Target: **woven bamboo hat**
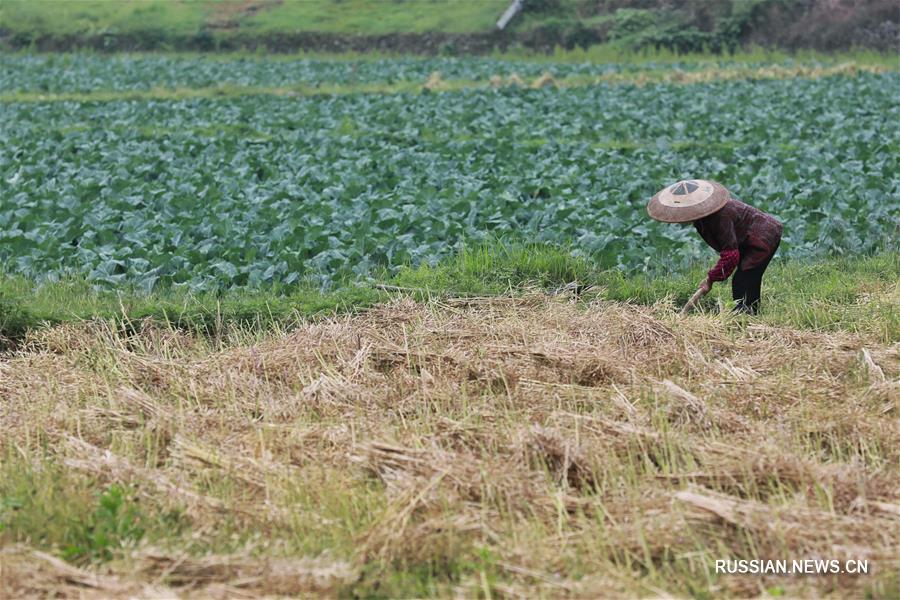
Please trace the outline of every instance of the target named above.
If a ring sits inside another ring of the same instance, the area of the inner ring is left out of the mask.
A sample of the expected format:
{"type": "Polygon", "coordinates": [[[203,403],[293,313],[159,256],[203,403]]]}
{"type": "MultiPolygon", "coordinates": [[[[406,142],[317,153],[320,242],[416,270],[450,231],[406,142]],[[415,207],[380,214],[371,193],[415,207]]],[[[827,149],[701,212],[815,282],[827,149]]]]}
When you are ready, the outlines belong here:
{"type": "Polygon", "coordinates": [[[730,197],[729,191],[719,183],[711,181],[698,179],[680,181],[665,188],[652,197],[647,206],[648,215],[655,220],[670,223],[677,223],[693,221],[709,215],[721,209],[727,202],[730,197]]]}

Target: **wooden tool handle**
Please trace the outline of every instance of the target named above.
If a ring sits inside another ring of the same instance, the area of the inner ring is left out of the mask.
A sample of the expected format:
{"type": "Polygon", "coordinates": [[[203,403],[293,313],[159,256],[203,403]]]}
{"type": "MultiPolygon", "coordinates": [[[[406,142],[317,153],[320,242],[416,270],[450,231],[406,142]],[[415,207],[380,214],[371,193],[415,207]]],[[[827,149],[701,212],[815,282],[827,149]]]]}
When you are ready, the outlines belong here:
{"type": "Polygon", "coordinates": [[[700,288],[695,291],[695,292],[691,297],[686,303],[679,314],[686,315],[694,306],[699,299],[707,293],[704,289],[700,288]]]}

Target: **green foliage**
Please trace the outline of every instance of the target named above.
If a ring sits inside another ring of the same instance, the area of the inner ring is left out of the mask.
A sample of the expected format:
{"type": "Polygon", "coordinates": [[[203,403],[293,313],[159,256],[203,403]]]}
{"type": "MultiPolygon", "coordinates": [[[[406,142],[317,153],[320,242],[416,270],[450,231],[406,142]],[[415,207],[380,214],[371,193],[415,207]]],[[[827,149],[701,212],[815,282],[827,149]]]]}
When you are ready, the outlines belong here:
{"type": "Polygon", "coordinates": [[[185,524],[179,512],[153,512],[148,515],[136,500],[136,489],[115,484],[99,490],[93,481],[80,478],[48,464],[43,472],[34,471],[16,457],[9,457],[0,472],[0,542],[27,541],[38,548],[57,551],[67,560],[77,563],[112,560],[119,549],[136,544],[146,536],[177,535],[185,524]]]}
{"type": "MultiPolygon", "coordinates": [[[[615,11],[609,35],[610,40],[618,42],[638,51],[650,48],[669,50],[680,54],[709,51],[719,53],[726,50],[732,54],[736,51],[746,33],[759,23],[768,7],[783,0],[742,0],[720,3],[726,9],[715,16],[713,29],[703,30],[687,11],[665,7],[653,8],[620,8],[615,11]]],[[[710,5],[715,11],[716,5],[710,5]]]]}
{"type": "Polygon", "coordinates": [[[16,338],[23,336],[28,328],[36,326],[37,322],[24,305],[19,303],[15,297],[9,297],[8,293],[4,290],[0,289],[0,346],[2,346],[5,337],[16,338]]]}
{"type": "MultiPolygon", "coordinates": [[[[891,92],[898,84],[897,73],[811,80],[741,81],[692,85],[596,86],[558,90],[480,89],[438,94],[353,94],[315,97],[241,96],[96,101],[68,102],[6,102],[0,117],[0,129],[13,152],[0,154],[0,260],[7,272],[43,282],[82,277],[95,286],[144,290],[178,288],[198,292],[279,287],[332,287],[397,270],[404,265],[433,265],[469,246],[494,237],[525,239],[569,248],[575,255],[632,273],[686,268],[709,252],[691,231],[648,221],[644,207],[649,196],[674,179],[703,176],[724,181],[737,196],[781,218],[786,224],[782,255],[795,258],[878,251],[897,239],[898,206],[888,201],[900,154],[900,132],[882,127],[898,111],[891,92]]],[[[212,79],[232,65],[192,60],[163,59],[138,62],[67,58],[55,67],[62,76],[46,85],[77,88],[99,78],[127,89],[158,77],[212,79]],[[157,76],[154,66],[174,69],[157,76]]],[[[356,69],[361,78],[401,76],[419,63],[383,61],[356,69]]],[[[234,64],[235,70],[266,80],[293,68],[292,62],[234,64]]],[[[300,64],[323,81],[353,73],[354,64],[310,61],[300,64]]],[[[11,70],[1,76],[15,88],[37,83],[20,73],[33,73],[41,61],[10,59],[11,70]]],[[[459,72],[520,69],[518,65],[444,61],[459,72]]],[[[606,67],[566,64],[560,71],[601,74],[606,67]]],[[[12,324],[33,308],[6,309],[2,317],[12,324]]]]}
{"type": "Polygon", "coordinates": [[[142,523],[143,517],[133,499],[129,497],[131,491],[117,485],[111,485],[102,492],[98,494],[94,510],[86,520],[73,527],[71,543],[62,549],[63,558],[71,561],[90,560],[110,560],[113,556],[113,552],[123,544],[135,543],[143,537],[144,531],[142,523]]]}
{"type": "Polygon", "coordinates": [[[392,284],[439,294],[447,293],[462,294],[498,294],[531,286],[544,289],[551,289],[575,281],[594,281],[601,272],[597,263],[582,257],[575,257],[569,249],[545,245],[492,242],[464,248],[461,252],[434,266],[424,264],[417,267],[406,267],[390,280],[392,284]]]}
{"type": "Polygon", "coordinates": [[[530,13],[534,12],[541,13],[547,13],[559,11],[564,6],[564,0],[526,0],[525,5],[525,9],[530,13]]]}
{"type": "Polygon", "coordinates": [[[707,32],[702,32],[691,26],[685,20],[685,16],[680,13],[669,10],[621,8],[614,13],[609,35],[610,40],[633,51],[643,51],[649,49],[673,51],[679,54],[706,51],[709,38],[707,32]]]}
{"type": "Polygon", "coordinates": [[[648,9],[637,9],[621,8],[614,13],[611,27],[609,31],[609,38],[614,41],[619,40],[626,39],[641,35],[645,32],[658,26],[659,18],[657,13],[648,9]]]}

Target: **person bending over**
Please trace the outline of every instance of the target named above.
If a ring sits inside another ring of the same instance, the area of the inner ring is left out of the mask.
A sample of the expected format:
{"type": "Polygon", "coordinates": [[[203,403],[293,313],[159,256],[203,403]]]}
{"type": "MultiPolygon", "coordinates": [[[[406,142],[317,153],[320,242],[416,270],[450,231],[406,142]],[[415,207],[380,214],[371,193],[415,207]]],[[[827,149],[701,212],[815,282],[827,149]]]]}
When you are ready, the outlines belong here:
{"type": "Polygon", "coordinates": [[[692,223],[705,242],[719,253],[720,258],[698,288],[707,294],[716,281],[724,282],[736,271],[731,281],[735,312],[755,314],[759,311],[762,277],[780,243],[783,227],[776,218],[733,197],[727,189],[717,182],[697,179],[680,181],[663,189],[652,198],[647,206],[649,216],[658,221],[670,223],[692,223]]]}

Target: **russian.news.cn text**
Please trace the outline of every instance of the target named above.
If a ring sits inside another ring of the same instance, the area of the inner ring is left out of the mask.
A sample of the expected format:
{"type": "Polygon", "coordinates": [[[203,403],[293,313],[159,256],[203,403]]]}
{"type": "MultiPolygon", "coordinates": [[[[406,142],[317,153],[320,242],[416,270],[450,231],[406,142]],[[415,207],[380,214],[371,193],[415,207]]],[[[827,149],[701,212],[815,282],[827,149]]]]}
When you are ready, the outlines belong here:
{"type": "Polygon", "coordinates": [[[779,575],[836,575],[840,574],[859,575],[866,575],[869,571],[868,560],[808,559],[791,560],[783,559],[739,559],[735,560],[715,560],[715,574],[779,575]]]}

